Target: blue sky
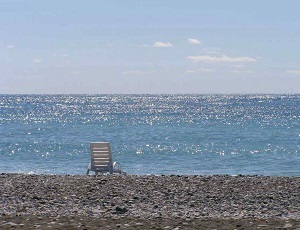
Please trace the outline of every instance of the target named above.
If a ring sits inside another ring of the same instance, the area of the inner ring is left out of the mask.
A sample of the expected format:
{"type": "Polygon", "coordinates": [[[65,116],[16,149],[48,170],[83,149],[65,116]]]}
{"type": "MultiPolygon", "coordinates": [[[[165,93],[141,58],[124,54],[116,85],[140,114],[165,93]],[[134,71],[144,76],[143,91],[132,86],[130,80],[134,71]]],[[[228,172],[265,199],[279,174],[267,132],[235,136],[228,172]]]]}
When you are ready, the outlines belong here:
{"type": "Polygon", "coordinates": [[[90,94],[115,93],[289,93],[300,93],[300,0],[281,1],[258,0],[246,1],[220,0],[162,1],[112,0],[108,1],[94,0],[76,1],[78,0],[50,1],[28,0],[0,0],[0,94],[19,93],[86,93],[90,94]]]}

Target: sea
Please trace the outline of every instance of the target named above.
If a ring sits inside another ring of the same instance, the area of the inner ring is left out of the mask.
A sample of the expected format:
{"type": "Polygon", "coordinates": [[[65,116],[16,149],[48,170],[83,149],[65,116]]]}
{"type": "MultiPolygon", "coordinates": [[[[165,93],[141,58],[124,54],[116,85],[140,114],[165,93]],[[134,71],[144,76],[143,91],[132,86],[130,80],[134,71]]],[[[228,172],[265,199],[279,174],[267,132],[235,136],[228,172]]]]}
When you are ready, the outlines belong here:
{"type": "Polygon", "coordinates": [[[129,174],[146,175],[150,174],[159,175],[213,175],[217,174],[240,175],[300,176],[300,94],[274,95],[264,94],[200,95],[154,95],[143,94],[139,95],[0,95],[0,173],[51,174],[85,174],[90,160],[90,142],[111,142],[113,160],[120,163],[123,171],[129,174]]]}

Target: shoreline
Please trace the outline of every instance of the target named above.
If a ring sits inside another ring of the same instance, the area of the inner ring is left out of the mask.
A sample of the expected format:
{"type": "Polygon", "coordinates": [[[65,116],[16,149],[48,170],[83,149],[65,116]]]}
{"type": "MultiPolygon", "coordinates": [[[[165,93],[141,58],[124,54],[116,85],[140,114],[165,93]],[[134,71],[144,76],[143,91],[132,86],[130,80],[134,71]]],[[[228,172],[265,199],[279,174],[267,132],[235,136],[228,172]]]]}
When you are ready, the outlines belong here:
{"type": "Polygon", "coordinates": [[[10,226],[6,223],[18,224],[17,226],[27,226],[49,220],[47,227],[51,223],[59,228],[59,223],[65,222],[72,229],[72,224],[84,222],[85,226],[89,225],[88,230],[101,226],[105,223],[112,228],[138,228],[142,226],[163,227],[177,227],[191,229],[201,229],[202,223],[206,226],[219,226],[219,229],[227,229],[223,225],[249,228],[260,225],[265,225],[264,229],[272,226],[300,228],[300,177],[288,177],[241,175],[236,176],[222,175],[203,176],[197,175],[148,175],[144,176],[130,175],[125,176],[115,175],[101,175],[95,176],[73,175],[16,174],[8,173],[1,173],[0,178],[0,192],[1,196],[0,211],[0,217],[2,228],[10,226]]]}

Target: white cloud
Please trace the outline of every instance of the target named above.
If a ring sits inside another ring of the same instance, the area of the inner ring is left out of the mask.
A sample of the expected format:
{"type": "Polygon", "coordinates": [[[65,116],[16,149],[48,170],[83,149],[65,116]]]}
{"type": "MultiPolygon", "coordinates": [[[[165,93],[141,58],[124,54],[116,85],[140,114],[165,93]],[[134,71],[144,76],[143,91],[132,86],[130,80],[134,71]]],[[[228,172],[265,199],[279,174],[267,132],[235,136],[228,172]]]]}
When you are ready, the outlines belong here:
{"type": "Polygon", "coordinates": [[[189,40],[188,38],[188,43],[194,45],[200,45],[201,43],[199,40],[190,38],[189,40]]]}
{"type": "Polygon", "coordinates": [[[139,75],[152,74],[156,72],[152,71],[145,71],[133,70],[130,70],[122,72],[122,74],[127,75],[139,75]]]}
{"type": "Polygon", "coordinates": [[[254,62],[258,61],[254,58],[246,57],[229,57],[225,55],[220,56],[222,57],[210,56],[205,55],[201,56],[189,56],[186,58],[192,62],[233,62],[237,63],[242,62],[254,62]]]}
{"type": "Polygon", "coordinates": [[[33,62],[36,63],[41,63],[43,61],[39,59],[34,59],[33,62]]]}
{"type": "Polygon", "coordinates": [[[185,72],[189,74],[200,73],[211,73],[216,71],[213,69],[209,69],[203,68],[201,69],[194,69],[188,70],[185,72]]]}
{"type": "Polygon", "coordinates": [[[236,73],[248,73],[246,74],[251,73],[254,71],[244,70],[230,70],[227,72],[236,73]]]}
{"type": "Polygon", "coordinates": [[[171,43],[167,42],[155,42],[153,45],[153,47],[164,48],[173,47],[173,45],[171,43]]]}
{"type": "Polygon", "coordinates": [[[289,70],[285,71],[287,74],[289,74],[300,75],[300,70],[289,70]]]}
{"type": "Polygon", "coordinates": [[[5,48],[10,49],[15,48],[15,46],[13,45],[9,45],[5,48]]]}

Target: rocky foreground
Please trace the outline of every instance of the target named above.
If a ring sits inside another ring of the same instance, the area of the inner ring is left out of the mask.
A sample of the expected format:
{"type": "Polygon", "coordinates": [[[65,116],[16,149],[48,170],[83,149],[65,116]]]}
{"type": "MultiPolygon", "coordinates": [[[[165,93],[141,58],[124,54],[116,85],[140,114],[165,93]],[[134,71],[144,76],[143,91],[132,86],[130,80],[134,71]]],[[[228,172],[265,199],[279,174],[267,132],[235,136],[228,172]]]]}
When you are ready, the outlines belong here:
{"type": "Polygon", "coordinates": [[[34,175],[12,174],[0,174],[0,229],[10,228],[61,229],[168,229],[270,229],[278,228],[293,229],[300,229],[300,177],[234,176],[221,175],[209,176],[182,176],[178,175],[162,176],[149,175],[145,176],[129,175],[125,176],[113,175],[86,176],[72,175],[34,175]]]}

